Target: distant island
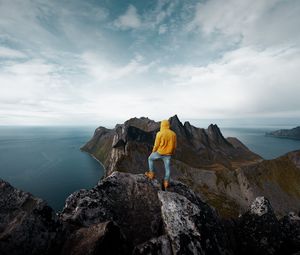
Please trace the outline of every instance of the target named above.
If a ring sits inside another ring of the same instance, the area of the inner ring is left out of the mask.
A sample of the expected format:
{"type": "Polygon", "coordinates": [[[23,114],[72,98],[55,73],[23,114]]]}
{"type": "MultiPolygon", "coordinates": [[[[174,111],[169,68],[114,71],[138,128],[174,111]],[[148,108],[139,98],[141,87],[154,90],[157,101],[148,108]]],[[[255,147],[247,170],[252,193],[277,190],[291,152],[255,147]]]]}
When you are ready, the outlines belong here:
{"type": "Polygon", "coordinates": [[[269,136],[281,138],[295,139],[299,139],[300,141],[300,126],[290,129],[284,129],[278,130],[271,132],[266,133],[267,136],[269,136]]]}

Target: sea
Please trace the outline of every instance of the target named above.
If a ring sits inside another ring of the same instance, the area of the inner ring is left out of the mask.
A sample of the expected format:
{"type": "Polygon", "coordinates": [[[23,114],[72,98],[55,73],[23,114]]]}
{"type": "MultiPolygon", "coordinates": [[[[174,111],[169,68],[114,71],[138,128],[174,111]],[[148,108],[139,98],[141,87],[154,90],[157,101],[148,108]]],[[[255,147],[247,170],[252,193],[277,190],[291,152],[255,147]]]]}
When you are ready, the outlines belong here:
{"type": "MultiPolygon", "coordinates": [[[[80,147],[84,145],[93,135],[95,127],[71,127],[67,126],[59,127],[50,126],[46,127],[10,126],[0,126],[0,178],[8,182],[15,187],[28,192],[47,201],[49,205],[57,211],[62,211],[65,200],[71,193],[80,189],[88,189],[93,187],[99,180],[103,176],[104,170],[102,165],[87,153],[80,150],[80,147]]],[[[265,133],[275,130],[281,127],[250,127],[235,128],[229,127],[221,128],[224,137],[236,137],[246,145],[251,150],[266,159],[272,159],[291,151],[296,150],[300,150],[300,140],[283,139],[265,136],[265,133]]]]}

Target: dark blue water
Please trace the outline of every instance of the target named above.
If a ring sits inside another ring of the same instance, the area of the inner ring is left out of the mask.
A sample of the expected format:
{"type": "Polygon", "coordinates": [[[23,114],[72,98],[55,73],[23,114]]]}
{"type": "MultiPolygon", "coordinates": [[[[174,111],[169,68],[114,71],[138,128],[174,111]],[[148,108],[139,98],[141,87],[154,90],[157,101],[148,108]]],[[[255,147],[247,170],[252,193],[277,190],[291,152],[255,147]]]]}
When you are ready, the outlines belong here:
{"type": "Polygon", "coordinates": [[[242,142],[251,150],[266,159],[272,159],[282,155],[288,152],[296,150],[300,150],[300,140],[286,139],[265,136],[265,133],[268,132],[280,129],[280,127],[275,128],[222,128],[221,131],[225,137],[236,137],[242,142]]]}
{"type": "MultiPolygon", "coordinates": [[[[65,198],[71,193],[82,188],[90,188],[94,186],[103,175],[103,168],[98,162],[86,153],[80,151],[80,147],[88,141],[93,134],[95,127],[0,127],[0,178],[9,182],[14,186],[44,199],[56,210],[61,210],[64,204],[65,198]]],[[[265,132],[277,129],[278,128],[220,128],[225,137],[232,136],[236,137],[242,141],[248,148],[257,153],[266,159],[274,158],[290,151],[300,149],[300,141],[296,140],[282,139],[265,136],[265,132]]]]}
{"type": "Polygon", "coordinates": [[[94,186],[103,175],[103,168],[96,160],[86,153],[80,151],[80,147],[90,139],[94,132],[94,128],[79,127],[0,127],[0,178],[4,179],[16,187],[33,194],[46,200],[50,206],[57,210],[61,210],[64,204],[65,198],[71,193],[82,188],[90,188],[94,186]]]}

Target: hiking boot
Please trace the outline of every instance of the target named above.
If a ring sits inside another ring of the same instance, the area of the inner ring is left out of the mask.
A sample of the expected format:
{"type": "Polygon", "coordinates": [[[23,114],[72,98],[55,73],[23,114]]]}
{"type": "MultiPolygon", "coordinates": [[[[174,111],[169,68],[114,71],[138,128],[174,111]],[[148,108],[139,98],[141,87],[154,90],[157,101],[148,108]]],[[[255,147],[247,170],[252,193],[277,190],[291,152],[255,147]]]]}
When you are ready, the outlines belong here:
{"type": "Polygon", "coordinates": [[[149,171],[145,172],[145,175],[148,179],[153,180],[155,177],[155,175],[153,171],[149,171]]]}

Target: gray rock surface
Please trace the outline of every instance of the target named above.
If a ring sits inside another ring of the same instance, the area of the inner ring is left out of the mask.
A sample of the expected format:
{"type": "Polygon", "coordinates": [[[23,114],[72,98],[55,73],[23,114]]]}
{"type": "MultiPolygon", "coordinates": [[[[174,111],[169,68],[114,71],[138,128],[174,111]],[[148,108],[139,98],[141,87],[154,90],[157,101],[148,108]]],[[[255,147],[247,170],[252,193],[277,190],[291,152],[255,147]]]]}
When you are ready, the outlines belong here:
{"type": "Polygon", "coordinates": [[[163,207],[161,208],[165,231],[171,240],[173,254],[232,254],[228,239],[226,237],[226,233],[222,231],[219,219],[213,214],[211,208],[198,206],[185,197],[173,192],[169,192],[159,191],[158,195],[163,207]]]}
{"type": "Polygon", "coordinates": [[[161,235],[161,214],[159,201],[157,195],[157,191],[161,186],[156,182],[150,182],[142,175],[134,175],[126,173],[115,172],[103,180],[101,180],[92,190],[81,190],[72,194],[67,198],[65,206],[60,215],[62,221],[70,225],[82,227],[86,227],[106,221],[114,221],[132,244],[134,246],[150,239],[161,235]]]}
{"type": "Polygon", "coordinates": [[[32,254],[59,254],[64,255],[75,254],[174,254],[293,254],[300,251],[300,214],[290,213],[278,221],[275,215],[271,203],[264,197],[257,197],[249,208],[247,212],[236,219],[227,220],[221,219],[217,212],[206,203],[183,183],[173,180],[167,191],[162,191],[161,186],[157,180],[149,181],[143,174],[136,175],[127,173],[116,172],[102,180],[92,190],[80,190],[70,195],[62,212],[57,217],[53,211],[44,201],[29,194],[16,189],[4,181],[0,181],[0,247],[1,255],[11,254],[15,255],[32,254]]]}
{"type": "Polygon", "coordinates": [[[34,254],[38,255],[49,254],[54,254],[59,247],[62,240],[62,226],[53,210],[42,199],[34,197],[29,193],[16,189],[6,182],[0,179],[0,255],[34,254]]]}

